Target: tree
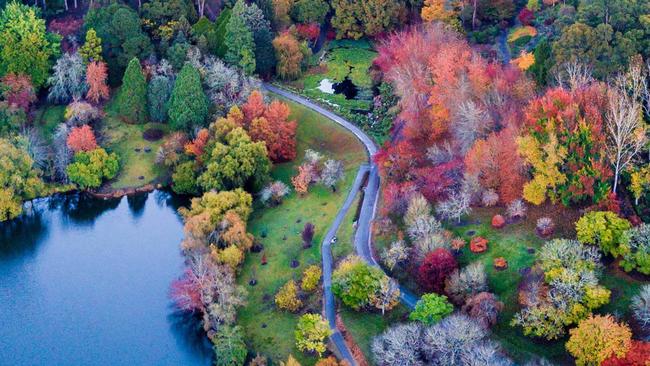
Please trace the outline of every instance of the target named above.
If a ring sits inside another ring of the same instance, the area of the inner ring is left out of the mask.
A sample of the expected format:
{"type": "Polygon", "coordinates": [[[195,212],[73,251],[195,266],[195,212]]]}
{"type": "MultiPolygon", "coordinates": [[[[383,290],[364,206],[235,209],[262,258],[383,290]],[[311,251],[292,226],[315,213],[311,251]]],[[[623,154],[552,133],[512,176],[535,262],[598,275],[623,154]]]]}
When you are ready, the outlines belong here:
{"type": "Polygon", "coordinates": [[[1,95],[8,104],[8,107],[19,108],[26,112],[29,110],[31,103],[35,102],[37,98],[36,97],[34,88],[28,75],[23,74],[7,73],[0,81],[0,85],[1,95]]]}
{"type": "Polygon", "coordinates": [[[87,152],[81,151],[74,155],[74,161],[67,168],[67,174],[71,182],[75,183],[83,189],[94,188],[99,187],[104,179],[111,179],[115,177],[119,169],[119,160],[115,153],[108,154],[103,148],[98,148],[87,152]]]}
{"type": "Polygon", "coordinates": [[[165,75],[158,74],[158,75],[153,76],[148,86],[147,92],[147,96],[149,115],[152,121],[159,123],[165,122],[167,120],[168,110],[168,103],[172,93],[173,85],[171,78],[165,75]]]}
{"type": "Polygon", "coordinates": [[[620,357],[624,357],[629,350],[631,345],[631,331],[627,325],[617,323],[610,315],[602,316],[592,316],[580,322],[578,327],[570,330],[570,337],[566,344],[566,348],[569,352],[576,360],[576,365],[580,366],[587,365],[599,365],[606,359],[612,356],[620,357]]]}
{"type": "Polygon", "coordinates": [[[606,118],[608,157],[613,166],[614,180],[612,192],[616,193],[620,175],[647,144],[646,129],[643,121],[641,100],[645,82],[646,74],[642,72],[641,65],[632,65],[626,74],[620,75],[617,79],[613,88],[609,94],[609,106],[606,118]]]}
{"type": "Polygon", "coordinates": [[[39,173],[34,167],[34,162],[27,152],[19,148],[6,139],[0,138],[0,222],[12,219],[22,214],[23,205],[23,201],[36,198],[45,188],[39,173]]]}
{"type": "Polygon", "coordinates": [[[418,321],[426,325],[432,325],[453,312],[453,305],[449,303],[446,296],[433,293],[429,293],[422,296],[415,305],[415,309],[409,314],[409,320],[414,321],[418,321]]]}
{"type": "Polygon", "coordinates": [[[213,348],[216,356],[214,362],[215,366],[243,366],[245,362],[247,354],[247,348],[244,339],[242,329],[238,326],[222,326],[212,338],[213,348]]]}
{"type": "Polygon", "coordinates": [[[281,204],[284,197],[290,193],[290,189],[284,182],[280,181],[275,181],[268,184],[260,193],[260,201],[265,204],[272,205],[277,205],[281,204]]]}
{"type": "Polygon", "coordinates": [[[264,97],[262,93],[258,90],[253,90],[250,94],[246,102],[240,107],[244,115],[246,124],[250,124],[253,120],[259,118],[263,116],[267,107],[266,103],[264,101],[264,97]]]}
{"type": "Polygon", "coordinates": [[[490,328],[492,326],[496,325],[497,321],[498,313],[503,310],[504,304],[498,301],[494,294],[487,292],[481,292],[469,298],[462,307],[461,311],[471,317],[486,329],[490,328]]]}
{"type": "Polygon", "coordinates": [[[432,327],[424,330],[423,343],[423,351],[429,359],[435,359],[440,365],[462,365],[461,359],[464,353],[477,346],[479,341],[483,340],[487,335],[487,330],[483,328],[470,318],[464,315],[458,314],[453,314],[443,319],[432,327]]]}
{"type": "Polygon", "coordinates": [[[454,9],[448,10],[444,0],[424,0],[424,4],[421,10],[421,17],[424,22],[440,21],[448,24],[458,31],[462,30],[462,26],[458,18],[458,12],[454,9]]]}
{"type": "Polygon", "coordinates": [[[311,222],[306,222],[304,226],[303,230],[301,234],[303,241],[303,245],[306,247],[311,247],[314,234],[314,226],[311,222]]]}
{"type": "Polygon", "coordinates": [[[195,127],[202,127],[208,114],[208,110],[207,99],[201,85],[200,75],[196,69],[189,64],[185,64],[178,75],[169,102],[169,108],[168,110],[170,125],[174,130],[186,130],[195,127]]]}
{"type": "Polygon", "coordinates": [[[146,81],[138,58],[133,58],[129,63],[122,80],[122,85],[118,93],[116,103],[118,115],[123,119],[132,123],[144,123],[146,118],[146,81]]]}
{"type": "Polygon", "coordinates": [[[263,142],[252,142],[250,138],[242,128],[237,127],[218,140],[206,154],[206,169],[198,178],[199,185],[206,191],[214,189],[221,190],[249,186],[261,186],[267,178],[270,171],[271,165],[263,142]]]}
{"type": "Polygon", "coordinates": [[[552,54],[552,50],[548,40],[544,39],[538,43],[533,52],[535,63],[527,71],[532,74],[538,86],[543,87],[547,85],[549,78],[551,68],[553,64],[552,54]]]}
{"type": "Polygon", "coordinates": [[[272,6],[274,10],[274,25],[277,30],[283,30],[291,24],[291,20],[289,16],[289,13],[293,4],[293,0],[272,0],[272,6]]]}
{"type": "Polygon", "coordinates": [[[108,99],[109,95],[109,88],[106,83],[107,77],[107,67],[105,63],[96,61],[91,61],[87,63],[86,78],[86,82],[88,85],[88,90],[85,97],[92,102],[97,104],[102,100],[108,99]]]}
{"type": "Polygon", "coordinates": [[[380,269],[370,266],[361,260],[359,257],[351,256],[342,261],[334,272],[332,279],[332,292],[343,301],[343,303],[357,311],[371,304],[379,292],[381,287],[381,280],[385,276],[380,269]]]}
{"type": "Polygon", "coordinates": [[[303,276],[301,284],[301,290],[309,292],[314,291],[317,287],[319,282],[322,275],[322,271],[320,266],[316,265],[312,265],[308,267],[303,271],[303,276]]]}
{"type": "Polygon", "coordinates": [[[358,39],[364,35],[372,37],[389,30],[395,23],[399,9],[399,4],[393,1],[385,0],[373,0],[360,2],[349,0],[333,0],[331,5],[334,10],[334,15],[331,21],[333,26],[337,32],[337,38],[349,38],[358,39]]]}
{"type": "Polygon", "coordinates": [[[280,34],[274,39],[272,43],[275,50],[277,61],[276,71],[279,76],[284,79],[295,79],[299,77],[302,71],[301,69],[303,60],[303,54],[298,41],[290,32],[285,32],[280,34]]]}
{"type": "Polygon", "coordinates": [[[182,163],[181,163],[176,166],[172,175],[172,189],[175,193],[179,194],[194,195],[199,193],[199,187],[197,181],[197,172],[195,166],[195,162],[191,161],[187,161],[182,163]]]}
{"type": "Polygon", "coordinates": [[[635,340],[632,340],[630,348],[626,355],[622,358],[612,354],[612,356],[601,363],[601,366],[631,366],[642,365],[647,362],[650,358],[650,342],[643,342],[635,340]]]}
{"type": "Polygon", "coordinates": [[[269,46],[273,39],[273,34],[269,20],[273,18],[267,18],[263,11],[254,3],[245,6],[240,15],[252,33],[254,45],[255,69],[257,73],[263,76],[269,75],[272,71],[275,65],[275,57],[274,50],[269,46]]]}
{"type": "Polygon", "coordinates": [[[86,68],[81,58],[78,53],[70,54],[65,52],[62,57],[58,59],[53,68],[53,74],[48,79],[48,84],[50,87],[47,100],[62,104],[67,103],[71,101],[80,99],[85,93],[88,88],[86,81],[86,68]]]}
{"type": "Polygon", "coordinates": [[[224,60],[232,65],[240,66],[246,74],[252,74],[255,70],[255,45],[252,32],[242,17],[245,7],[247,6],[243,0],[238,0],[233,8],[233,12],[226,27],[225,42],[228,46],[228,48],[224,60]]]}
{"type": "Polygon", "coordinates": [[[625,231],[621,240],[622,259],[620,264],[623,269],[628,272],[632,270],[635,270],[647,275],[650,275],[650,225],[643,223],[642,224],[625,231]]]}
{"type": "Polygon", "coordinates": [[[460,270],[456,270],[448,276],[445,282],[445,292],[455,304],[462,304],[469,298],[481,292],[488,291],[487,279],[484,267],[481,262],[475,261],[460,270]]]}
{"type": "Polygon", "coordinates": [[[73,127],[70,132],[67,139],[67,144],[70,149],[75,153],[82,151],[87,152],[95,149],[98,147],[93,130],[89,125],[84,125],[80,127],[73,127]]]}
{"type": "Polygon", "coordinates": [[[300,351],[315,352],[320,356],[326,349],[325,339],[329,337],[333,333],[328,324],[319,314],[303,314],[299,320],[295,332],[296,346],[300,351]]]}
{"type": "Polygon", "coordinates": [[[336,191],[336,184],[343,179],[344,175],[344,171],[342,162],[337,160],[329,159],[324,163],[320,178],[320,182],[334,191],[336,191]]]}
{"type": "Polygon", "coordinates": [[[576,224],[576,231],[578,240],[584,244],[598,245],[604,253],[613,255],[615,257],[624,254],[625,249],[621,246],[623,239],[623,235],[626,230],[630,229],[631,225],[627,220],[610,211],[593,211],[586,214],[579,219],[576,224]]]}
{"type": "Polygon", "coordinates": [[[36,9],[13,0],[5,6],[0,16],[0,76],[10,73],[29,75],[35,88],[39,88],[46,82],[52,62],[59,52],[59,37],[46,32],[45,20],[38,18],[36,9]]]}
{"type": "Polygon", "coordinates": [[[299,195],[303,195],[307,193],[310,184],[312,179],[312,169],[307,165],[303,164],[298,167],[299,169],[298,175],[291,178],[292,184],[295,190],[299,195]]]}
{"type": "Polygon", "coordinates": [[[442,293],[446,278],[457,269],[457,262],[451,253],[447,249],[439,248],[427,254],[418,270],[418,283],[425,291],[429,292],[434,291],[438,293],[442,293]]]}
{"type": "Polygon", "coordinates": [[[426,365],[421,354],[422,342],[422,327],[416,323],[407,323],[394,326],[387,329],[380,335],[373,338],[371,347],[373,356],[378,365],[387,366],[421,366],[426,365]]]}
{"type": "Polygon", "coordinates": [[[269,157],[274,162],[283,162],[295,159],[296,153],[296,133],[297,123],[289,119],[290,110],[288,104],[275,100],[268,106],[264,112],[264,116],[251,121],[249,131],[251,137],[253,141],[264,141],[266,145],[269,157]]]}
{"type": "Polygon", "coordinates": [[[640,332],[639,337],[645,341],[650,340],[650,285],[646,284],[641,287],[638,293],[632,297],[630,308],[634,321],[638,325],[640,332]]]}
{"type": "Polygon", "coordinates": [[[329,5],[327,1],[321,0],[296,0],[291,8],[291,13],[292,17],[296,22],[304,24],[309,23],[323,23],[329,10],[329,5]]]}
{"type": "Polygon", "coordinates": [[[279,309],[286,310],[293,312],[297,312],[301,308],[303,304],[301,300],[297,297],[298,289],[296,284],[294,280],[290,280],[282,286],[278,292],[275,297],[275,301],[276,305],[279,309]]]}
{"type": "Polygon", "coordinates": [[[79,53],[83,59],[84,63],[99,62],[103,62],[102,53],[102,39],[98,37],[96,32],[93,28],[89,28],[87,32],[86,32],[84,45],[79,49],[79,53]]]}
{"type": "Polygon", "coordinates": [[[455,219],[460,223],[462,216],[470,213],[471,209],[470,205],[471,201],[471,196],[469,192],[461,191],[454,191],[449,193],[449,197],[445,200],[439,203],[436,209],[437,213],[443,218],[448,220],[455,219]]]}
{"type": "Polygon", "coordinates": [[[224,8],[220,13],[214,24],[215,40],[216,45],[213,51],[215,55],[221,58],[225,57],[228,50],[228,45],[225,40],[226,28],[229,23],[230,19],[232,15],[232,9],[224,8]]]}

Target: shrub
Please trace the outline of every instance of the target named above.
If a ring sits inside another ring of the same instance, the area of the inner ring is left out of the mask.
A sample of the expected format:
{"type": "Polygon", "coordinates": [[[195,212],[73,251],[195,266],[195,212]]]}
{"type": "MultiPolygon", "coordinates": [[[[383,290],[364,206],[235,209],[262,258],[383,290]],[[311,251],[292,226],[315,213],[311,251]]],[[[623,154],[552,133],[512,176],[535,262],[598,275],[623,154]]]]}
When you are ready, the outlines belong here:
{"type": "Polygon", "coordinates": [[[642,286],[639,293],[632,298],[631,305],[632,314],[635,321],[641,331],[641,335],[645,341],[650,341],[650,285],[647,284],[642,286]]]}
{"type": "Polygon", "coordinates": [[[314,291],[317,287],[319,282],[322,275],[322,271],[320,266],[316,265],[312,265],[307,267],[303,273],[303,278],[301,283],[301,287],[303,291],[309,292],[314,291]]]}
{"type": "Polygon", "coordinates": [[[497,204],[499,200],[499,197],[495,190],[491,189],[487,189],[489,190],[484,191],[482,197],[482,202],[483,206],[488,207],[489,207],[493,206],[497,204]]]}
{"type": "Polygon", "coordinates": [[[342,300],[344,304],[356,310],[359,310],[371,304],[381,289],[381,280],[385,276],[381,270],[365,263],[358,256],[350,256],[342,261],[334,272],[332,278],[332,290],[334,294],[342,300]]]}
{"type": "Polygon", "coordinates": [[[453,255],[447,250],[443,248],[439,248],[427,254],[427,255],[418,269],[418,283],[425,291],[429,292],[434,291],[440,294],[444,288],[445,281],[449,275],[457,269],[457,262],[453,255]]]}
{"type": "Polygon", "coordinates": [[[585,365],[599,365],[606,359],[612,356],[623,357],[629,351],[631,344],[631,332],[627,325],[617,323],[610,315],[602,316],[592,316],[580,322],[578,327],[570,330],[570,337],[565,347],[576,360],[576,365],[580,366],[585,365]]]}
{"type": "Polygon", "coordinates": [[[160,129],[154,128],[149,128],[143,132],[143,139],[144,139],[148,141],[157,141],[161,139],[164,135],[164,131],[160,129]]]}
{"type": "Polygon", "coordinates": [[[84,101],[74,101],[67,106],[64,113],[64,117],[68,125],[73,126],[79,126],[91,123],[97,121],[103,117],[103,112],[97,108],[88,103],[84,101]]]}
{"type": "Polygon", "coordinates": [[[623,256],[623,260],[620,263],[624,270],[627,271],[636,270],[646,275],[650,275],[650,225],[643,223],[637,227],[631,228],[624,233],[622,240],[621,251],[623,256]]]}
{"type": "Polygon", "coordinates": [[[542,235],[549,235],[553,232],[554,228],[554,224],[551,218],[547,217],[542,217],[537,220],[536,225],[536,230],[542,235]]]}
{"type": "Polygon", "coordinates": [[[312,244],[313,239],[314,235],[314,225],[309,222],[305,223],[305,224],[301,233],[302,241],[303,239],[303,245],[306,247],[310,247],[312,244]]]}
{"type": "Polygon", "coordinates": [[[69,179],[84,189],[91,188],[96,188],[100,186],[103,179],[111,179],[115,177],[119,168],[118,156],[114,153],[109,154],[102,148],[98,148],[87,152],[82,151],[75,154],[73,163],[69,164],[66,170],[69,179]]]}
{"type": "Polygon", "coordinates": [[[296,284],[294,280],[289,280],[278,292],[275,297],[275,301],[276,305],[279,309],[287,310],[291,312],[296,312],[301,308],[303,304],[301,300],[297,297],[298,289],[296,284]]]}
{"type": "Polygon", "coordinates": [[[525,217],[526,216],[527,208],[523,201],[520,199],[518,199],[513,201],[508,204],[506,212],[507,216],[511,219],[520,219],[525,217]]]}
{"type": "Polygon", "coordinates": [[[624,249],[621,245],[624,232],[632,226],[628,221],[609,211],[592,211],[580,218],[576,224],[577,239],[584,244],[598,245],[604,253],[609,254],[615,257],[622,255],[624,253],[624,249]]]}
{"type": "Polygon", "coordinates": [[[484,267],[482,263],[477,261],[470,264],[460,270],[461,271],[456,270],[445,280],[445,291],[455,304],[462,304],[470,297],[482,292],[487,291],[487,279],[484,267]]]}
{"type": "Polygon", "coordinates": [[[326,349],[325,339],[326,339],[333,333],[326,321],[318,314],[304,314],[299,320],[295,332],[296,346],[300,351],[315,352],[320,356],[326,349]]]}
{"type": "Polygon", "coordinates": [[[462,312],[474,319],[482,326],[487,329],[495,325],[497,321],[498,313],[503,310],[503,303],[499,302],[494,294],[487,292],[482,292],[467,299],[466,303],[462,306],[462,312]]]}
{"type": "Polygon", "coordinates": [[[454,308],[448,301],[446,296],[433,293],[422,295],[420,300],[416,303],[415,308],[409,315],[409,320],[414,321],[418,321],[426,325],[431,325],[436,323],[453,312],[454,308]]]}
{"type": "Polygon", "coordinates": [[[283,200],[290,192],[289,187],[283,182],[278,180],[268,184],[260,193],[260,199],[262,203],[272,205],[277,205],[281,204],[283,200]]]}

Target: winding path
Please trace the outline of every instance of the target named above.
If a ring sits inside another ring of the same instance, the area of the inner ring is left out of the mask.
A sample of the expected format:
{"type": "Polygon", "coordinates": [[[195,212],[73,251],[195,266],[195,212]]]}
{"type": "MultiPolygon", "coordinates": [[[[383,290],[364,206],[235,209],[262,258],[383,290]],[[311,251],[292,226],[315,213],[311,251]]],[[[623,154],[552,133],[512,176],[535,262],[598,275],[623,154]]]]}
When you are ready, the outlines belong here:
{"type": "MultiPolygon", "coordinates": [[[[262,84],[265,89],[304,106],[315,111],[345,128],[356,136],[365,146],[368,157],[368,162],[360,167],[353,185],[349,192],[345,202],[324,238],[322,245],[322,257],[324,298],[323,307],[326,318],[334,332],[330,339],[342,359],[347,360],[352,366],[356,365],[351,353],[340,332],[336,327],[336,306],[331,288],[331,280],[333,268],[333,260],[331,252],[331,242],[360,189],[364,180],[364,176],[368,175],[367,184],[364,189],[364,196],[355,234],[354,243],[356,253],[370,265],[380,267],[373,255],[371,244],[371,223],[376,213],[380,181],[378,169],[372,158],[378,150],[377,146],[372,139],[354,124],[307,99],[285,90],[266,83],[262,84]]],[[[409,308],[413,310],[418,297],[400,285],[400,301],[409,308]]]]}

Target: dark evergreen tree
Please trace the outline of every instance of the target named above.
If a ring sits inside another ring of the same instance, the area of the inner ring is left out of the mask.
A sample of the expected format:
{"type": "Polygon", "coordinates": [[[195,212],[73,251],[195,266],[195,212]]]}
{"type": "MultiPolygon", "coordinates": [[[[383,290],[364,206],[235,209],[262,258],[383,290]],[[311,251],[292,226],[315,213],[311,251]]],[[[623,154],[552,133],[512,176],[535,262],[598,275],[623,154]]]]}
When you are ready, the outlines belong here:
{"type": "Polygon", "coordinates": [[[171,127],[175,130],[186,130],[190,128],[203,126],[208,115],[208,107],[207,98],[202,88],[200,76],[197,70],[191,64],[185,64],[181,70],[175,82],[170,101],[168,113],[171,127]]]}
{"type": "Polygon", "coordinates": [[[147,109],[146,110],[147,100],[147,84],[138,58],[133,58],[129,63],[124,74],[122,84],[120,88],[116,103],[118,115],[124,120],[133,123],[144,123],[146,119],[147,109]]]}
{"type": "Polygon", "coordinates": [[[147,97],[148,101],[149,115],[152,121],[160,123],[165,122],[167,118],[168,104],[171,94],[173,86],[172,81],[168,76],[162,75],[156,75],[151,80],[149,84],[147,97]]]}

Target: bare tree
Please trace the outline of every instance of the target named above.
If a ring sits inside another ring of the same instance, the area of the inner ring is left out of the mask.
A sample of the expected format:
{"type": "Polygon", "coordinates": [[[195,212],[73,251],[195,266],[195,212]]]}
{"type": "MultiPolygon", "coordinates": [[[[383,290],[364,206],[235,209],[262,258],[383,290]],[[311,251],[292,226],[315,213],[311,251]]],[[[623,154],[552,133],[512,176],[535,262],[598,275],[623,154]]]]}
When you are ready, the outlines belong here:
{"type": "Polygon", "coordinates": [[[490,131],[492,124],[489,115],[481,106],[470,100],[460,103],[456,112],[455,123],[452,129],[453,134],[459,145],[461,153],[465,154],[477,139],[485,137],[490,131]]]}
{"type": "Polygon", "coordinates": [[[456,219],[460,223],[462,216],[471,212],[470,202],[471,204],[471,196],[469,192],[461,191],[452,191],[446,200],[441,202],[436,208],[437,213],[443,218],[449,220],[456,219]]]}
{"type": "Polygon", "coordinates": [[[613,192],[616,193],[620,174],[634,159],[644,147],[647,141],[645,128],[642,118],[642,107],[641,102],[644,90],[644,82],[645,76],[641,67],[632,65],[626,74],[619,75],[610,87],[609,96],[609,105],[606,117],[607,141],[607,151],[609,159],[614,169],[614,179],[613,192]]]}
{"type": "Polygon", "coordinates": [[[578,61],[575,60],[562,64],[559,68],[555,70],[554,75],[555,80],[558,86],[572,90],[576,90],[585,87],[593,82],[593,72],[591,67],[578,61]]]}
{"type": "Polygon", "coordinates": [[[321,173],[320,179],[321,183],[329,187],[334,191],[336,191],[336,184],[343,178],[344,172],[343,165],[341,161],[336,160],[332,159],[328,159],[324,164],[323,169],[321,173]]]}
{"type": "Polygon", "coordinates": [[[415,323],[397,325],[390,328],[380,335],[374,338],[372,344],[372,351],[374,358],[378,365],[383,366],[419,366],[425,364],[421,354],[421,336],[422,330],[420,326],[415,323]]]}

